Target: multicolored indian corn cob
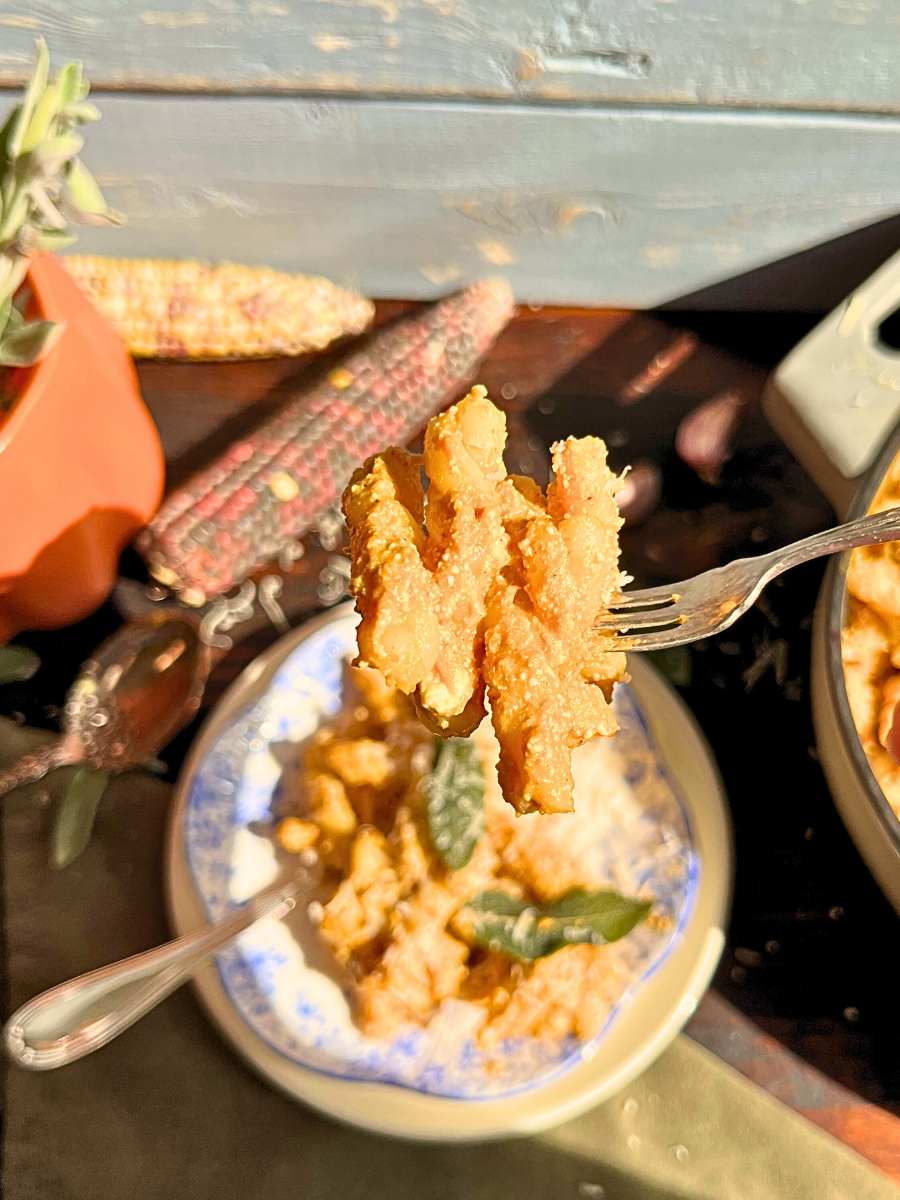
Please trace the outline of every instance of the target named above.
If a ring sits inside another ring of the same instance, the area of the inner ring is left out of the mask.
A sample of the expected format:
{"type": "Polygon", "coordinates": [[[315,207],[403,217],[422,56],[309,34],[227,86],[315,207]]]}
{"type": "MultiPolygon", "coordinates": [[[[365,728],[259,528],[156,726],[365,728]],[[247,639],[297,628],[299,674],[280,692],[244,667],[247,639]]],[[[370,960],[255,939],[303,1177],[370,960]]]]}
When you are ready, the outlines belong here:
{"type": "Polygon", "coordinates": [[[502,280],[486,280],[446,299],[417,316],[378,332],[364,348],[349,356],[320,383],[296,398],[254,433],[233,445],[217,462],[194,477],[166,502],[137,543],[154,577],[177,592],[186,603],[199,604],[230,589],[301,536],[323,512],[336,503],[355,466],[389,444],[405,444],[434,413],[459,394],[514,311],[511,288],[502,280]]]}
{"type": "Polygon", "coordinates": [[[134,356],[202,360],[293,355],[320,350],[339,337],[359,334],[371,323],[375,308],[369,300],[322,277],[289,274],[268,268],[225,263],[215,266],[189,260],[117,259],[94,256],[68,255],[64,264],[79,286],[117,330],[134,356]]]}

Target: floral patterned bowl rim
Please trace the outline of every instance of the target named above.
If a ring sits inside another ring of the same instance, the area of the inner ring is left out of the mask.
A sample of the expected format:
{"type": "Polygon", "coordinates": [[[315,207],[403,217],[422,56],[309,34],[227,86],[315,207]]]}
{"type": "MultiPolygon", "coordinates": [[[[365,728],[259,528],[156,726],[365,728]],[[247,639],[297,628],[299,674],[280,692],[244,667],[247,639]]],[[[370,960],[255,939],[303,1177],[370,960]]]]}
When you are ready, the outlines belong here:
{"type": "MultiPolygon", "coordinates": [[[[197,989],[212,1018],[250,1065],[291,1095],[345,1121],[384,1133],[431,1140],[471,1140],[537,1131],[567,1119],[619,1089],[651,1062],[685,1023],[708,983],[722,949],[732,874],[730,830],[721,785],[708,750],[690,715],[668,686],[646,663],[631,661],[632,689],[665,769],[673,776],[690,827],[691,841],[702,867],[693,881],[690,910],[666,954],[640,982],[601,1037],[579,1061],[531,1086],[476,1102],[312,1069],[278,1047],[254,1020],[245,1003],[237,1003],[227,967],[209,966],[196,979],[197,989]]],[[[307,639],[336,622],[346,623],[350,606],[343,605],[293,631],[253,662],[238,678],[210,716],[181,775],[172,812],[166,870],[167,891],[173,926],[180,934],[206,919],[211,903],[209,880],[201,877],[198,889],[196,835],[188,835],[191,789],[220,740],[252,705],[266,698],[284,663],[307,639]]]]}

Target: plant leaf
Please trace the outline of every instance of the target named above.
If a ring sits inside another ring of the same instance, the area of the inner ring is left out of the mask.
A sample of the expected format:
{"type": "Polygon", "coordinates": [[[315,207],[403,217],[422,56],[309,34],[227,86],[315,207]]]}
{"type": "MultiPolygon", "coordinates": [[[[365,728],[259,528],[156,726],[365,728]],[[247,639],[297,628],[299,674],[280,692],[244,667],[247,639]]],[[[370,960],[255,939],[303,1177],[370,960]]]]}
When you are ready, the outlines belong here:
{"type": "Polygon", "coordinates": [[[576,887],[546,908],[548,915],[567,921],[573,920],[590,928],[596,936],[593,940],[599,944],[617,941],[626,935],[649,913],[653,903],[626,897],[612,890],[593,891],[576,887]]]}
{"type": "Polygon", "coordinates": [[[25,190],[15,193],[8,209],[4,206],[3,216],[0,220],[0,245],[10,241],[16,236],[27,218],[29,209],[29,196],[25,190]]]}
{"type": "Polygon", "coordinates": [[[44,38],[38,37],[36,41],[36,63],[30,80],[27,85],[21,102],[16,113],[16,117],[7,139],[7,152],[10,158],[16,158],[22,151],[22,146],[36,106],[43,94],[47,84],[49,65],[49,55],[44,38]]]}
{"type": "Polygon", "coordinates": [[[627,898],[614,891],[573,889],[552,904],[542,907],[500,891],[486,891],[469,901],[456,917],[464,934],[474,942],[523,961],[530,961],[549,955],[568,945],[589,943],[599,945],[616,941],[632,930],[650,912],[651,902],[627,898]]]}
{"type": "Polygon", "coordinates": [[[68,105],[65,111],[66,117],[78,123],[89,123],[99,120],[101,116],[100,110],[93,103],[84,102],[68,105]]]}
{"type": "Polygon", "coordinates": [[[59,91],[61,108],[68,108],[73,104],[81,102],[88,94],[89,86],[83,79],[83,65],[79,62],[70,62],[61,69],[57,77],[56,85],[59,91]]]}
{"type": "Polygon", "coordinates": [[[31,183],[30,194],[32,203],[44,224],[49,228],[62,230],[66,228],[66,220],[49,195],[44,184],[35,178],[31,183]]]}
{"type": "Polygon", "coordinates": [[[484,775],[474,742],[467,738],[436,739],[432,771],[424,783],[429,834],[433,847],[445,865],[454,870],[464,866],[470,859],[484,828],[484,775]]]}
{"type": "Polygon", "coordinates": [[[69,165],[66,180],[68,198],[75,208],[87,215],[105,216],[108,211],[108,206],[97,183],[93,176],[80,160],[76,159],[69,165]]]}
{"type": "MultiPolygon", "coordinates": [[[[14,645],[0,646],[0,683],[23,682],[32,678],[40,667],[40,660],[36,654],[26,647],[14,645]]],[[[2,324],[2,314],[0,314],[0,324],[2,324]]]]}
{"type": "Polygon", "coordinates": [[[0,343],[0,365],[16,367],[30,366],[40,360],[51,348],[64,329],[64,325],[42,320],[22,324],[14,329],[7,328],[0,343]]]}
{"type": "Polygon", "coordinates": [[[60,230],[37,230],[29,239],[29,246],[36,250],[56,252],[73,244],[77,241],[76,235],[60,230]]]}
{"type": "Polygon", "coordinates": [[[45,177],[59,171],[61,167],[80,152],[84,144],[83,138],[76,134],[66,134],[45,139],[35,150],[35,157],[40,164],[41,170],[45,177]]]}
{"type": "MultiPolygon", "coordinates": [[[[22,256],[0,248],[0,295],[7,297],[14,297],[27,272],[28,260],[22,256]]],[[[18,311],[14,308],[10,311],[10,318],[18,311]]]]}
{"type": "Polygon", "coordinates": [[[9,112],[0,130],[0,156],[12,158],[8,150],[8,143],[17,118],[18,106],[14,106],[9,112]]]}
{"type": "Polygon", "coordinates": [[[74,774],[57,806],[51,838],[50,864],[54,869],[63,869],[77,859],[88,845],[93,828],[99,803],[108,785],[109,774],[81,766],[74,774]]]}
{"type": "Polygon", "coordinates": [[[44,91],[37,103],[22,142],[21,153],[29,153],[37,148],[48,136],[58,114],[60,106],[59,90],[57,84],[51,84],[44,91]]]}

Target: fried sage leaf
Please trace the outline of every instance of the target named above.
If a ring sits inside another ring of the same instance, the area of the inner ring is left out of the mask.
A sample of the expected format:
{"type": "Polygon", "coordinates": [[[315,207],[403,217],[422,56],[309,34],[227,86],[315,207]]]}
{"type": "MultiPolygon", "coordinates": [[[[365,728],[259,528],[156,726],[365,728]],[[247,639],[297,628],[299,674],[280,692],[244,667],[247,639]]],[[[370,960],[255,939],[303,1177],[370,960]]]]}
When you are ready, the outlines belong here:
{"type": "Polygon", "coordinates": [[[525,961],[544,957],[568,945],[589,943],[597,945],[613,942],[623,937],[646,917],[652,902],[629,898],[611,890],[593,891],[576,887],[549,905],[539,906],[501,891],[485,891],[469,901],[456,919],[459,927],[471,941],[525,961]]]}
{"type": "Polygon", "coordinates": [[[73,775],[64,794],[60,798],[56,811],[51,837],[50,865],[56,869],[63,869],[77,859],[86,848],[91,836],[99,804],[109,782],[109,774],[81,766],[73,775]]]}
{"type": "Polygon", "coordinates": [[[435,739],[435,750],[432,771],[424,782],[429,834],[435,850],[445,865],[455,871],[468,863],[484,828],[484,775],[475,744],[468,738],[435,739]]]}

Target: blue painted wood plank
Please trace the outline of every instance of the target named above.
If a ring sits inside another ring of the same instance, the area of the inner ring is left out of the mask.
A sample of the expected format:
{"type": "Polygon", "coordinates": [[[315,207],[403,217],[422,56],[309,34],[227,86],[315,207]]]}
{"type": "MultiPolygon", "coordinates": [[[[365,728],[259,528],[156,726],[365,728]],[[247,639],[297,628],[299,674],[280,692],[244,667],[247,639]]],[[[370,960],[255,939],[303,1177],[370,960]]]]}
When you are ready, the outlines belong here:
{"type": "MultiPolygon", "coordinates": [[[[86,229],[80,247],[112,254],[226,258],[322,272],[378,296],[430,297],[491,271],[506,274],[523,302],[654,306],[900,211],[900,174],[896,169],[900,119],[765,114],[650,109],[483,105],[428,102],[124,96],[102,97],[103,120],[91,128],[86,160],[97,173],[112,204],[130,218],[125,230],[86,229]]],[[[778,293],[743,299],[765,308],[798,306],[798,298],[783,282],[778,293]]]]}
{"type": "Polygon", "coordinates": [[[81,58],[99,87],[119,89],[275,91],[639,103],[899,112],[900,108],[900,6],[893,0],[651,0],[0,0],[0,85],[18,83],[27,71],[34,34],[43,32],[58,56],[81,58]]]}

